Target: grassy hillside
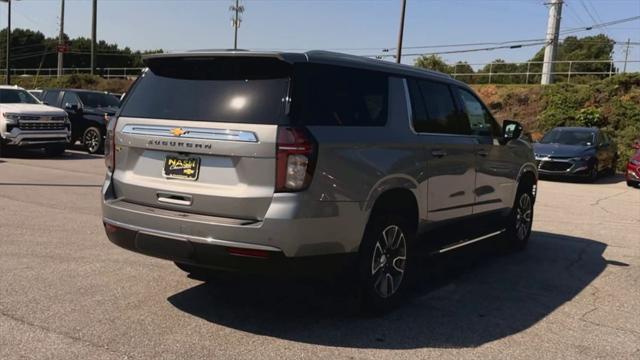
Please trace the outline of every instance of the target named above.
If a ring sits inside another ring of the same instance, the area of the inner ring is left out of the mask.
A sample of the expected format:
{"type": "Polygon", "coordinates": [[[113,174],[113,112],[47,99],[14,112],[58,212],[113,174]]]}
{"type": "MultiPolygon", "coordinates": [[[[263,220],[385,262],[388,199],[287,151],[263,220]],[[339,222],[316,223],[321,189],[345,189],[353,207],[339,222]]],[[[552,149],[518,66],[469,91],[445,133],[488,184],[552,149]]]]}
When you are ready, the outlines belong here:
{"type": "Polygon", "coordinates": [[[566,84],[558,84],[543,87],[539,85],[477,85],[473,87],[488,105],[499,120],[510,119],[520,121],[536,140],[548,130],[557,126],[596,126],[602,128],[610,134],[618,144],[620,156],[619,168],[622,168],[633,151],[631,147],[634,141],[640,141],[640,74],[619,75],[602,81],[594,82],[588,85],[566,84]]]}

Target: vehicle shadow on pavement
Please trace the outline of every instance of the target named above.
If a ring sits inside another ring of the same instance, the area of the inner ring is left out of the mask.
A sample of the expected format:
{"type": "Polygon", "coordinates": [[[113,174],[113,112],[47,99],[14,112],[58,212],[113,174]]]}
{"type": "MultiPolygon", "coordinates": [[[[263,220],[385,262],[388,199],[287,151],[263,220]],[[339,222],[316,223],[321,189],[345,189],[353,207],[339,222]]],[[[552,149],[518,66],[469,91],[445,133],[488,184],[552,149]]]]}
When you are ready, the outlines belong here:
{"type": "Polygon", "coordinates": [[[374,317],[358,313],[355,297],[348,296],[349,285],[315,281],[233,278],[212,280],[170,296],[167,300],[178,309],[216,324],[251,333],[292,341],[329,346],[360,348],[395,349],[474,347],[520,332],[530,327],[573,298],[592,282],[608,265],[602,255],[607,245],[594,240],[534,231],[528,251],[504,255],[495,250],[495,242],[487,241],[475,244],[448,255],[435,258],[420,266],[420,281],[406,303],[387,315],[374,317]]]}

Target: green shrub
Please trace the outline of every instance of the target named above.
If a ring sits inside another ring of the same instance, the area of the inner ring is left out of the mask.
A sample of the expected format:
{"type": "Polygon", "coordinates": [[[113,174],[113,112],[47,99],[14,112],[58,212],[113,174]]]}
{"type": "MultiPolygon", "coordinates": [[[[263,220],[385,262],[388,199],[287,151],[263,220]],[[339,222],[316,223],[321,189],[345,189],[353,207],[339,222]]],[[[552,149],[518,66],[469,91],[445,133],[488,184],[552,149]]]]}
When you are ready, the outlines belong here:
{"type": "Polygon", "coordinates": [[[577,111],[576,120],[576,125],[580,126],[589,127],[600,127],[604,126],[602,112],[598,109],[593,107],[587,107],[577,111]]]}

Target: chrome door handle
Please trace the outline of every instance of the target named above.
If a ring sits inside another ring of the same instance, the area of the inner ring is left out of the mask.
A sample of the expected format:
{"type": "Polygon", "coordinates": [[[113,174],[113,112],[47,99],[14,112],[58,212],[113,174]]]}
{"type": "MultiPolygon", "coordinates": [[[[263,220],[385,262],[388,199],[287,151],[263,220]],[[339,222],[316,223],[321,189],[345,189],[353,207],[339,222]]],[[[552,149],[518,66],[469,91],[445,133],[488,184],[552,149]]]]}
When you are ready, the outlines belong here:
{"type": "Polygon", "coordinates": [[[487,157],[489,153],[487,151],[481,150],[477,152],[477,155],[483,157],[487,157]]]}
{"type": "Polygon", "coordinates": [[[442,150],[432,150],[431,155],[438,158],[441,158],[447,155],[446,151],[442,150]]]}

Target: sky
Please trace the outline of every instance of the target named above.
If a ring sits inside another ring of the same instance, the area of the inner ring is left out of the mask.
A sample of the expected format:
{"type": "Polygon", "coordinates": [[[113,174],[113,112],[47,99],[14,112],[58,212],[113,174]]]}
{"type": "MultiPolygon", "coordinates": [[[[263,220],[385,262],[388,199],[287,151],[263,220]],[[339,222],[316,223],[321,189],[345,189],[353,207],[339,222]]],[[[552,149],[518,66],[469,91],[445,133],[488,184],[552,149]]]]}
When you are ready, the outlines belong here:
{"type": "MultiPolygon", "coordinates": [[[[247,49],[313,49],[334,50],[362,55],[379,55],[384,48],[394,48],[397,42],[401,0],[242,0],[245,10],[239,33],[239,47],[247,49]]],[[[229,7],[234,0],[98,0],[98,39],[137,50],[158,49],[170,50],[209,49],[231,48],[233,44],[233,32],[229,7]]],[[[468,46],[449,48],[411,49],[406,47],[505,41],[545,38],[548,10],[544,0],[407,0],[404,46],[406,54],[488,47],[484,46],[468,46]]],[[[562,29],[584,28],[595,23],[606,22],[640,15],[640,0],[565,0],[561,25],[562,29]]],[[[13,0],[13,27],[27,28],[40,31],[51,38],[58,35],[60,0],[13,0]]],[[[466,61],[472,64],[481,64],[500,58],[510,62],[527,61],[540,47],[535,47],[441,55],[447,62],[466,61]]],[[[91,0],[66,0],[65,31],[70,37],[90,36],[91,24],[91,0]]],[[[616,41],[640,42],[640,19],[602,29],[579,32],[574,35],[585,36],[604,32],[616,41]]],[[[6,3],[0,3],[0,28],[6,27],[6,3]]],[[[630,59],[640,61],[640,44],[631,48],[630,59]]],[[[614,60],[624,60],[623,46],[616,46],[614,60]]],[[[413,63],[415,57],[403,57],[403,63],[413,63]]],[[[640,71],[640,63],[630,65],[631,70],[640,71]]]]}

